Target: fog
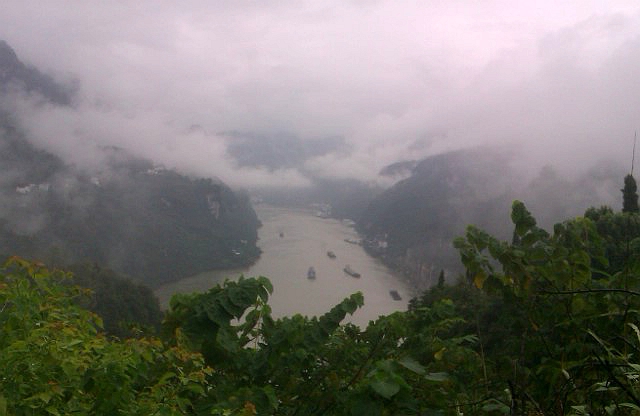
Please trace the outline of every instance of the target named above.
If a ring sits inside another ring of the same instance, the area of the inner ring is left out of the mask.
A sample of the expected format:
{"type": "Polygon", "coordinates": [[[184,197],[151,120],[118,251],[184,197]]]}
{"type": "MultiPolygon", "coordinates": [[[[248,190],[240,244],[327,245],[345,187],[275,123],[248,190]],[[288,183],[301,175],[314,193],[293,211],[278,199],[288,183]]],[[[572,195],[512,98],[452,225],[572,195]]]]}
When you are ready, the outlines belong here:
{"type": "Polygon", "coordinates": [[[0,7],[0,36],[14,48],[20,59],[56,77],[61,83],[78,85],[72,107],[43,104],[33,97],[12,97],[11,110],[33,140],[40,146],[83,168],[98,167],[101,161],[100,148],[116,146],[187,174],[217,178],[235,187],[306,186],[315,178],[350,179],[385,184],[378,173],[385,165],[404,160],[415,160],[450,150],[483,145],[504,146],[515,149],[518,165],[535,174],[542,165],[554,165],[560,173],[579,172],[602,160],[628,166],[640,107],[640,8],[635,1],[499,1],[471,2],[388,0],[182,2],[142,0],[134,2],[5,0],[0,7]],[[262,140],[277,144],[285,136],[287,141],[281,164],[243,163],[232,150],[240,141],[249,146],[262,140]]]}

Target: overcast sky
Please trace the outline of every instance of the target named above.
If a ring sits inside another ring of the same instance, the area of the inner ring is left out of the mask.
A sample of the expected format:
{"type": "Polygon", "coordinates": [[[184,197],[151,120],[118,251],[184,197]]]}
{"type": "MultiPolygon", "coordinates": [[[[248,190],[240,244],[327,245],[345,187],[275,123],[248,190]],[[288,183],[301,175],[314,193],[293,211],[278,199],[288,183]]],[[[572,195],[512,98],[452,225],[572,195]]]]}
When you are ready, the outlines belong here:
{"type": "Polygon", "coordinates": [[[74,110],[22,106],[32,134],[41,144],[80,164],[92,159],[93,145],[115,144],[184,172],[217,177],[233,185],[305,184],[308,178],[297,169],[270,171],[264,169],[238,168],[225,152],[228,139],[222,132],[236,131],[267,135],[288,134],[304,140],[341,136],[351,149],[307,160],[303,170],[324,177],[353,177],[372,181],[384,165],[472,145],[517,143],[527,147],[523,154],[538,161],[574,168],[605,158],[626,164],[640,119],[640,6],[638,1],[538,0],[534,1],[284,0],[226,1],[98,0],[3,0],[0,4],[0,36],[14,48],[21,59],[63,79],[79,80],[79,100],[74,110]]]}

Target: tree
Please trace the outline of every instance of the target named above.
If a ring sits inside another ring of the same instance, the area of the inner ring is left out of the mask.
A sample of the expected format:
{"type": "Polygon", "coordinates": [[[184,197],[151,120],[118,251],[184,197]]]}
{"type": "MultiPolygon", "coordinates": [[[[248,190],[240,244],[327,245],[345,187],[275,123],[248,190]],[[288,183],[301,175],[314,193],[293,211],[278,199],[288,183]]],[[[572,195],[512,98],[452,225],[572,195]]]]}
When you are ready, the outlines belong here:
{"type": "Polygon", "coordinates": [[[69,266],[65,269],[73,274],[73,279],[69,282],[92,291],[89,296],[83,299],[83,307],[99,315],[103,322],[103,329],[107,334],[123,338],[152,333],[159,328],[163,316],[158,300],[149,288],[122,277],[112,270],[101,267],[94,263],[83,263],[69,266]]]}
{"type": "Polygon", "coordinates": [[[592,221],[595,225],[599,235],[603,238],[605,246],[605,255],[608,261],[607,265],[602,267],[602,271],[610,274],[614,274],[623,271],[624,268],[637,260],[640,256],[640,216],[634,214],[621,212],[614,212],[609,206],[602,206],[598,208],[591,207],[585,211],[584,216],[592,221]]]}
{"type": "Polygon", "coordinates": [[[623,194],[623,207],[622,212],[637,213],[640,211],[638,204],[637,184],[634,177],[629,173],[624,179],[624,188],[621,190],[623,194]]]}
{"type": "Polygon", "coordinates": [[[68,284],[71,275],[57,270],[49,271],[44,266],[13,257],[0,267],[0,376],[0,415],[60,415],[77,414],[178,415],[195,414],[194,407],[212,388],[205,379],[212,370],[205,365],[202,355],[179,347],[170,347],[155,338],[130,339],[125,341],[107,339],[101,332],[101,321],[98,316],[82,308],[76,299],[87,295],[86,290],[68,284]]]}
{"type": "Polygon", "coordinates": [[[438,279],[437,287],[441,288],[444,287],[445,283],[445,278],[444,269],[441,269],[438,279]]]}
{"type": "MultiPolygon", "coordinates": [[[[465,237],[455,241],[473,285],[490,296],[489,308],[479,310],[478,335],[482,342],[488,377],[493,383],[492,395],[496,395],[501,385],[509,394],[508,409],[510,415],[551,414],[591,415],[600,414],[637,414],[640,409],[640,390],[636,381],[640,375],[635,352],[640,350],[640,334],[636,312],[640,306],[640,264],[626,264],[616,273],[598,273],[608,262],[604,242],[591,218],[579,217],[555,225],[552,234],[537,227],[536,222],[520,201],[514,201],[512,217],[521,244],[515,245],[497,239],[473,226],[468,227],[465,237]]],[[[605,208],[591,213],[607,215],[610,211],[605,208]]]]}

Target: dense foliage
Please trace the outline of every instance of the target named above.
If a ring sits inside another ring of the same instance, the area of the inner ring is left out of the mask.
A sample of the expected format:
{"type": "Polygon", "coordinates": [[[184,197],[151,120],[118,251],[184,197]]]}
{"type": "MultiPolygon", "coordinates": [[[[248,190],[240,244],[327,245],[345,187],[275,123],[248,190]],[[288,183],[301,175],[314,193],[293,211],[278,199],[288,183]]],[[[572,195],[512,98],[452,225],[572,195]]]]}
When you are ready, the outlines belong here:
{"type": "Polygon", "coordinates": [[[116,415],[186,414],[191,399],[204,396],[209,371],[199,354],[175,347],[167,347],[156,339],[110,340],[100,333],[101,321],[96,315],[81,308],[76,300],[84,294],[82,290],[67,284],[68,275],[58,271],[51,272],[39,265],[13,258],[4,265],[0,281],[0,415],[74,415],[116,415]]]}
{"type": "Polygon", "coordinates": [[[635,214],[600,209],[556,225],[552,234],[540,228],[521,202],[514,202],[512,212],[515,234],[512,242],[502,241],[471,225],[455,243],[468,273],[455,285],[440,284],[412,301],[409,310],[378,318],[363,329],[340,322],[364,303],[361,294],[354,294],[318,318],[296,316],[274,319],[267,302],[272,288],[267,278],[241,278],[213,288],[206,293],[174,296],[165,317],[160,337],[119,340],[102,336],[100,320],[74,300],[84,292],[63,282],[66,274],[14,258],[7,263],[0,276],[0,414],[180,414],[387,415],[394,414],[627,415],[640,413],[640,326],[640,284],[636,251],[615,252],[620,247],[610,244],[616,234],[617,221],[636,221],[635,214]],[[612,255],[622,265],[613,267],[607,257],[612,255]],[[598,222],[591,219],[596,211],[602,214],[598,222]]]}
{"type": "Polygon", "coordinates": [[[601,266],[604,271],[609,274],[614,274],[623,271],[627,267],[632,266],[631,262],[636,262],[640,253],[640,216],[622,212],[615,212],[609,207],[603,206],[599,208],[589,208],[585,213],[585,217],[589,218],[595,225],[599,235],[603,238],[604,249],[608,264],[601,266]]]}
{"type": "Polygon", "coordinates": [[[519,415],[534,410],[542,414],[625,414],[640,411],[636,381],[638,374],[634,354],[640,345],[637,328],[638,296],[638,271],[632,258],[627,259],[623,270],[609,275],[605,270],[608,266],[603,240],[592,221],[586,218],[579,218],[556,225],[552,235],[540,229],[521,203],[515,202],[512,217],[515,224],[516,237],[513,245],[500,241],[471,226],[465,238],[456,241],[470,279],[477,288],[481,288],[486,305],[478,308],[476,330],[487,358],[487,382],[499,381],[508,389],[510,411],[519,415]]]}
{"type": "Polygon", "coordinates": [[[365,334],[352,326],[340,326],[342,319],[362,305],[362,295],[353,294],[320,318],[295,317],[273,320],[266,302],[271,289],[267,278],[243,279],[213,288],[208,293],[174,297],[164,325],[165,339],[145,338],[120,341],[106,338],[98,331],[101,324],[97,316],[81,308],[75,300],[83,291],[64,283],[68,276],[58,271],[50,272],[40,265],[13,258],[3,267],[0,288],[0,302],[3,306],[0,323],[0,413],[12,415],[51,414],[249,414],[261,413],[296,414],[341,414],[375,412],[382,408],[415,411],[418,404],[410,393],[412,388],[405,378],[413,378],[419,383],[439,383],[447,377],[442,373],[427,373],[423,367],[398,349],[398,317],[387,317],[365,334]]]}
{"type": "Polygon", "coordinates": [[[82,305],[99,316],[103,323],[103,328],[106,334],[123,338],[137,336],[147,333],[154,333],[159,329],[162,318],[162,313],[158,300],[154,295],[150,288],[124,278],[113,271],[109,269],[101,267],[96,264],[83,263],[71,265],[65,269],[72,273],[72,278],[68,283],[90,289],[89,295],[80,300],[82,305]]]}

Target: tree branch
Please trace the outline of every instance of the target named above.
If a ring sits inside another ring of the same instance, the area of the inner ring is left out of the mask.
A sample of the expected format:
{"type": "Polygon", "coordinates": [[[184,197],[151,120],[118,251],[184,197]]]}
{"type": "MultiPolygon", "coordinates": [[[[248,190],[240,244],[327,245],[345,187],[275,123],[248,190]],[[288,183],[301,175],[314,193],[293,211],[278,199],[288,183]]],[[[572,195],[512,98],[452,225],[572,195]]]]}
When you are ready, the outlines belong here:
{"type": "Polygon", "coordinates": [[[640,296],[640,292],[625,289],[617,288],[598,288],[594,289],[567,290],[550,291],[546,290],[540,290],[540,293],[554,295],[570,295],[577,294],[600,293],[622,293],[636,296],[640,296]]]}
{"type": "Polygon", "coordinates": [[[605,369],[611,378],[625,393],[636,405],[640,406],[640,400],[628,386],[621,382],[618,378],[614,373],[610,364],[607,359],[603,360],[596,352],[594,354],[599,363],[605,367],[605,369]]]}

